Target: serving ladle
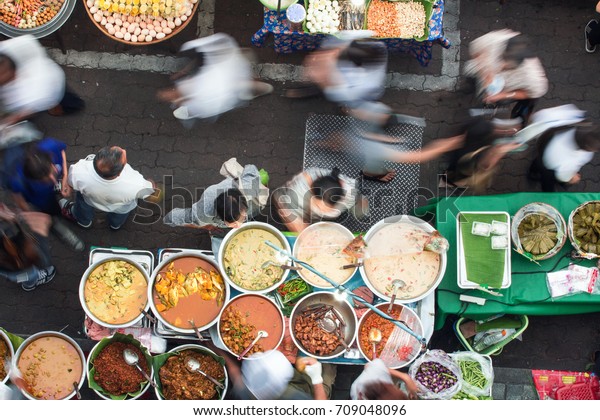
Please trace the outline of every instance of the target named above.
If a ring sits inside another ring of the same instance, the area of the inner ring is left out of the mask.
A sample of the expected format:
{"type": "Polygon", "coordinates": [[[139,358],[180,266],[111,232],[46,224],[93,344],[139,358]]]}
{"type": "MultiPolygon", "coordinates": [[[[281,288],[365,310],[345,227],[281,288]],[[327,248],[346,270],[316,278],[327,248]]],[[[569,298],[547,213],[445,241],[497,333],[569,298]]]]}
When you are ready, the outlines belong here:
{"type": "Polygon", "coordinates": [[[73,384],[73,388],[76,394],[77,399],[80,400],[82,399],[82,397],[80,393],[78,383],[74,381],[73,384]]]}
{"type": "Polygon", "coordinates": [[[201,366],[200,362],[196,359],[192,357],[187,357],[185,360],[185,365],[187,369],[191,372],[196,373],[200,373],[209,380],[215,385],[221,389],[225,389],[224,385],[210,375],[201,370],[201,366]]]}
{"type": "Polygon", "coordinates": [[[150,377],[141,367],[139,364],[139,357],[135,352],[128,348],[123,350],[123,356],[126,363],[131,366],[135,366],[149,383],[155,388],[157,388],[156,384],[150,377]]]}
{"type": "Polygon", "coordinates": [[[405,288],[406,284],[403,280],[398,279],[394,279],[396,280],[393,280],[392,285],[393,289],[391,298],[390,303],[388,307],[387,314],[391,313],[395,299],[399,289],[405,288]]]}
{"type": "Polygon", "coordinates": [[[369,332],[369,340],[372,344],[373,348],[372,356],[372,360],[375,360],[377,356],[377,346],[382,340],[382,331],[377,328],[372,328],[369,332]]]}
{"type": "Polygon", "coordinates": [[[196,334],[196,335],[200,341],[207,341],[210,339],[204,338],[201,334],[201,333],[195,324],[196,323],[192,320],[188,320],[189,323],[193,329],[196,334]]]}
{"type": "Polygon", "coordinates": [[[251,343],[237,358],[237,360],[242,360],[242,359],[252,348],[257,343],[259,339],[264,337],[268,337],[268,333],[267,332],[263,330],[259,330],[257,334],[257,336],[251,343]]]}
{"type": "Polygon", "coordinates": [[[279,264],[270,260],[268,260],[261,265],[261,268],[264,269],[268,268],[270,266],[275,266],[280,268],[286,270],[298,271],[302,269],[302,267],[296,267],[284,264],[279,264]]]}
{"type": "Polygon", "coordinates": [[[343,345],[346,351],[349,351],[350,349],[343,338],[340,335],[337,330],[337,326],[336,322],[332,319],[327,317],[325,317],[318,320],[317,324],[323,331],[334,334],[338,338],[339,342],[343,345]]]}

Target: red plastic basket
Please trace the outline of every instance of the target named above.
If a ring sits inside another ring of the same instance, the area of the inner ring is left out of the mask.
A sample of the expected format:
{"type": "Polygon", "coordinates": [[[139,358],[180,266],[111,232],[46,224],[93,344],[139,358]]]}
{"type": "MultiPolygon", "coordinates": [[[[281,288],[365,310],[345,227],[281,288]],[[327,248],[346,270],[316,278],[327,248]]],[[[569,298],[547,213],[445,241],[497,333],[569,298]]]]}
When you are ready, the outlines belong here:
{"type": "Polygon", "coordinates": [[[571,385],[562,387],[556,390],[556,400],[594,400],[595,398],[592,390],[589,384],[585,383],[579,383],[571,385]]]}

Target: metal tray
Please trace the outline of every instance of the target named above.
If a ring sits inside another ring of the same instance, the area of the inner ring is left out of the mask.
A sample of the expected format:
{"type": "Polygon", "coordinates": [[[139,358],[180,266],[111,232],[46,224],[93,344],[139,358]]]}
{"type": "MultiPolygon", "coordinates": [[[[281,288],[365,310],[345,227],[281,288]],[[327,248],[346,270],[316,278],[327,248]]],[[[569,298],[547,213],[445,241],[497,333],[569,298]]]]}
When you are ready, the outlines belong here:
{"type": "MultiPolygon", "coordinates": [[[[481,287],[481,285],[477,283],[468,280],[467,275],[465,257],[463,248],[462,233],[460,222],[460,214],[497,214],[505,217],[508,225],[508,231],[510,235],[510,216],[507,212],[499,211],[474,211],[472,212],[459,212],[456,217],[457,250],[457,283],[460,288],[465,289],[476,289],[481,287]]],[[[510,238],[508,238],[508,245],[505,251],[505,257],[504,276],[500,289],[510,288],[511,282],[511,245],[510,238]]]]}
{"type": "MultiPolygon", "coordinates": [[[[204,341],[210,341],[210,335],[208,331],[201,331],[200,333],[204,340],[200,340],[195,334],[185,334],[172,330],[159,320],[155,320],[157,321],[152,325],[154,334],[162,338],[169,340],[204,341]]],[[[180,248],[161,248],[158,252],[158,264],[170,257],[179,253],[188,251],[193,252],[199,252],[208,257],[214,261],[214,255],[212,251],[180,248]]]]}

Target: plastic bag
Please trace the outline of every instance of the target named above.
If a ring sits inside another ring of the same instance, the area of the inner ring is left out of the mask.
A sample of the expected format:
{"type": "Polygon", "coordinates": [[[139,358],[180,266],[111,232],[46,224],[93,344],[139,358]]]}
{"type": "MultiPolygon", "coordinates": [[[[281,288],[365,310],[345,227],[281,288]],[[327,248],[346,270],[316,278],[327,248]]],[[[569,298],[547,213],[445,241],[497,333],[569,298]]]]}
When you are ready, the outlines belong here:
{"type": "Polygon", "coordinates": [[[441,350],[429,350],[415,361],[409,368],[409,374],[417,385],[419,397],[423,399],[432,399],[449,400],[460,391],[462,382],[462,374],[459,366],[448,354],[441,350]]]}
{"type": "Polygon", "coordinates": [[[494,373],[491,358],[488,356],[480,354],[476,352],[465,351],[449,354],[457,363],[461,369],[462,378],[461,385],[461,391],[467,394],[475,397],[486,396],[490,396],[494,379],[494,373]],[[475,367],[473,371],[468,362],[475,362],[479,364],[479,368],[475,367]],[[485,384],[481,387],[476,384],[470,383],[480,381],[481,385],[485,379],[485,384]]]}

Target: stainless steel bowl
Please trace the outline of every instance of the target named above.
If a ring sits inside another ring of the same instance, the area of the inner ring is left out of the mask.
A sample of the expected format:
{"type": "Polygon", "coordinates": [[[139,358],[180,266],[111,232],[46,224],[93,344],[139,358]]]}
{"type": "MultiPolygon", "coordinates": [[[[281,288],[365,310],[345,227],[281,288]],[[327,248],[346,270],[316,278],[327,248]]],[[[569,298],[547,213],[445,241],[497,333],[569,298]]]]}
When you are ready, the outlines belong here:
{"type": "MultiPolygon", "coordinates": [[[[166,320],[158,310],[155,305],[153,296],[154,290],[154,285],[157,279],[158,274],[166,268],[169,264],[178,259],[188,257],[200,259],[202,263],[210,265],[215,270],[224,278],[223,274],[212,257],[207,256],[200,252],[188,251],[183,251],[167,258],[158,265],[153,271],[149,282],[148,291],[148,303],[154,315],[164,324],[169,328],[175,331],[186,334],[194,334],[195,332],[191,326],[188,328],[177,327],[166,320]]],[[[220,310],[211,321],[203,325],[197,325],[198,331],[203,331],[208,329],[218,321],[220,310]]],[[[225,295],[221,311],[230,299],[230,290],[226,282],[224,285],[225,291],[225,295]]]]}
{"type": "Polygon", "coordinates": [[[313,354],[307,350],[296,336],[294,327],[297,319],[304,309],[317,304],[324,304],[333,306],[341,316],[346,324],[343,330],[345,338],[344,341],[350,347],[356,338],[357,328],[357,317],[351,305],[345,300],[340,300],[337,294],[329,292],[317,292],[306,296],[299,301],[294,308],[291,314],[289,324],[290,334],[294,343],[302,352],[318,359],[331,359],[340,356],[346,351],[341,343],[334,352],[326,356],[313,354]]]}
{"type": "MultiPolygon", "coordinates": [[[[369,242],[378,231],[391,224],[402,223],[410,224],[423,230],[429,233],[436,231],[430,224],[418,218],[407,215],[397,215],[381,220],[369,229],[364,238],[367,246],[368,251],[369,242]]],[[[445,252],[440,255],[440,265],[438,273],[434,281],[428,289],[422,294],[408,298],[397,297],[395,301],[399,303],[407,303],[419,301],[433,292],[441,282],[445,273],[447,261],[447,256],[445,252]]],[[[375,295],[386,301],[390,301],[391,297],[378,290],[374,286],[369,280],[367,273],[363,264],[359,270],[364,282],[375,295]]]]}
{"type": "MultiPolygon", "coordinates": [[[[105,263],[111,261],[124,261],[134,266],[143,276],[148,286],[150,284],[150,280],[146,271],[140,264],[124,256],[119,256],[117,257],[103,259],[89,266],[82,276],[79,289],[79,296],[80,302],[86,314],[96,323],[107,328],[125,328],[133,325],[139,322],[144,317],[144,313],[140,310],[140,314],[130,321],[120,324],[111,324],[103,321],[96,317],[96,316],[88,307],[85,300],[85,285],[90,275],[96,268],[105,263]]],[[[149,303],[148,300],[142,310],[147,311],[149,307],[149,303]]]]}
{"type": "MultiPolygon", "coordinates": [[[[344,235],[347,241],[344,246],[349,244],[354,238],[352,232],[342,225],[334,222],[319,222],[309,226],[301,232],[294,243],[293,252],[293,256],[298,259],[298,255],[303,246],[303,241],[308,237],[323,229],[335,229],[344,235]]],[[[319,283],[313,281],[306,275],[310,272],[304,268],[298,272],[301,278],[312,286],[323,289],[332,289],[335,287],[323,280],[319,283]]],[[[354,268],[345,280],[339,282],[340,285],[344,284],[354,276],[357,270],[357,267],[354,268]]],[[[342,265],[349,264],[350,262],[345,263],[341,262],[341,259],[332,259],[331,264],[338,263],[340,267],[338,267],[340,270],[342,265]]],[[[321,267],[310,264],[317,270],[321,272],[325,271],[321,267]]]]}
{"type": "MultiPolygon", "coordinates": [[[[77,382],[77,388],[80,390],[86,377],[85,356],[80,346],[70,337],[62,333],[53,331],[44,331],[35,334],[26,339],[19,347],[15,355],[16,362],[18,363],[23,352],[32,342],[45,337],[56,337],[68,342],[70,344],[75,348],[79,356],[82,374],[77,382]]],[[[30,400],[38,400],[36,398],[20,387],[18,388],[26,398],[30,400]]],[[[76,395],[76,391],[73,389],[70,393],[63,398],[63,400],[68,400],[76,395]]]]}
{"type": "MultiPolygon", "coordinates": [[[[268,287],[260,290],[247,289],[234,282],[229,276],[225,267],[224,258],[225,251],[230,243],[235,237],[243,232],[254,229],[262,229],[276,236],[279,240],[280,244],[275,244],[288,253],[291,254],[291,248],[285,236],[278,230],[274,227],[268,224],[260,222],[247,222],[242,225],[242,227],[231,230],[224,238],[218,252],[218,262],[223,276],[226,282],[232,287],[242,292],[259,293],[267,293],[275,289],[288,277],[290,270],[284,270],[282,276],[275,283],[268,287]]],[[[291,260],[282,257],[282,261],[277,261],[283,264],[292,265],[291,260]]]]}
{"type": "MultiPolygon", "coordinates": [[[[5,342],[7,347],[8,353],[8,357],[9,355],[11,361],[14,356],[14,349],[12,343],[9,338],[7,334],[5,334],[1,329],[0,332],[0,340],[5,342]]],[[[6,365],[7,369],[6,370],[7,375],[3,378],[0,378],[0,383],[6,383],[9,379],[9,374],[8,365],[6,365]]],[[[0,363],[3,363],[2,359],[1,361],[0,359],[0,363]]]]}
{"type": "MultiPolygon", "coordinates": [[[[90,377],[93,366],[93,362],[101,350],[98,350],[99,346],[107,341],[112,342],[125,342],[117,334],[112,336],[106,337],[101,340],[93,347],[88,356],[86,366],[87,364],[87,369],[83,369],[87,372],[88,378],[90,377]]],[[[132,344],[138,347],[144,355],[150,371],[149,375],[150,379],[154,377],[154,370],[151,357],[147,349],[138,341],[134,340],[132,344]]],[[[135,396],[125,399],[130,400],[135,400],[140,398],[147,391],[150,386],[150,382],[146,381],[145,385],[142,388],[135,396]]],[[[100,397],[105,400],[113,400],[119,398],[112,398],[109,394],[93,389],[94,392],[100,397]]],[[[88,386],[89,384],[89,379],[88,380],[88,386]]]]}
{"type": "MultiPolygon", "coordinates": [[[[213,351],[203,346],[196,344],[186,344],[175,347],[167,353],[180,352],[186,350],[192,350],[196,352],[209,355],[215,359],[218,357],[213,351]]],[[[225,365],[223,367],[225,378],[222,384],[226,387],[222,391],[220,400],[224,399],[228,388],[228,375],[227,370],[225,365]]],[[[157,367],[157,371],[155,373],[155,381],[158,385],[160,382],[160,377],[159,372],[162,365],[157,367]]],[[[156,388],[155,387],[155,393],[158,400],[166,400],[156,388]]]]}
{"type": "Polygon", "coordinates": [[[42,38],[49,35],[57,30],[68,20],[74,9],[77,0],[65,0],[64,4],[54,17],[48,22],[42,25],[33,28],[25,29],[18,28],[0,21],[0,33],[11,38],[29,34],[37,38],[42,38]]]}

